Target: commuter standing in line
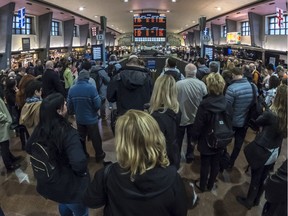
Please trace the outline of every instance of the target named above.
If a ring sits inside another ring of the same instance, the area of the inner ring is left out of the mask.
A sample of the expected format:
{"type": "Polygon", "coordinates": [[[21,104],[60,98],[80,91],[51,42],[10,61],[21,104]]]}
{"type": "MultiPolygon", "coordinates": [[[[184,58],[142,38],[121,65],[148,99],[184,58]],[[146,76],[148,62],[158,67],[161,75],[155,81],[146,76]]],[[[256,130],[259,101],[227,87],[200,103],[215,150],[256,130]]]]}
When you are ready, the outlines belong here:
{"type": "Polygon", "coordinates": [[[47,150],[49,161],[49,165],[51,165],[55,168],[50,173],[49,177],[40,176],[41,178],[36,176],[37,182],[36,190],[43,197],[59,203],[59,212],[61,216],[73,215],[74,216],[88,216],[88,208],[81,204],[81,199],[84,192],[88,186],[90,178],[87,167],[87,159],[83,150],[77,130],[72,127],[70,123],[66,120],[67,110],[63,95],[59,93],[53,93],[48,96],[42,101],[40,109],[40,118],[39,123],[32,134],[27,144],[26,150],[28,154],[34,157],[36,156],[33,144],[37,143],[47,150]]]}
{"type": "Polygon", "coordinates": [[[232,153],[230,157],[229,168],[233,168],[235,162],[240,152],[243,143],[245,138],[248,127],[246,125],[246,120],[251,103],[253,99],[253,93],[252,86],[257,94],[257,88],[254,84],[250,84],[247,79],[248,78],[243,77],[243,72],[240,68],[236,67],[231,70],[232,74],[232,80],[230,84],[227,88],[225,96],[227,102],[231,104],[232,108],[233,108],[232,119],[233,130],[235,131],[234,140],[234,145],[232,153]]]}
{"type": "Polygon", "coordinates": [[[59,75],[54,70],[54,66],[52,61],[47,61],[46,64],[46,69],[42,77],[43,93],[43,98],[44,98],[50,94],[55,93],[57,92],[63,94],[61,95],[65,96],[64,89],[61,83],[59,75]]]}
{"type": "Polygon", "coordinates": [[[67,62],[65,66],[65,69],[63,75],[65,86],[65,97],[67,97],[68,93],[68,92],[70,88],[73,84],[73,77],[71,69],[72,69],[72,62],[67,62]]]}
{"type": "Polygon", "coordinates": [[[180,158],[178,145],[177,140],[177,132],[180,122],[181,114],[179,108],[179,104],[177,100],[177,92],[176,83],[174,79],[171,75],[164,75],[158,77],[155,83],[153,91],[150,102],[150,106],[149,111],[151,115],[152,115],[159,125],[160,129],[163,133],[165,137],[166,141],[166,149],[170,164],[175,166],[178,170],[180,166],[180,158]]]}
{"type": "Polygon", "coordinates": [[[255,140],[246,146],[245,151],[245,155],[248,162],[251,167],[251,180],[248,192],[246,197],[237,196],[237,201],[248,209],[250,209],[254,206],[258,206],[260,202],[261,197],[264,191],[264,182],[268,175],[271,168],[275,163],[279,155],[283,139],[287,138],[287,97],[288,87],[285,85],[280,85],[277,89],[276,95],[270,110],[266,110],[262,115],[257,118],[256,124],[262,128],[261,132],[256,136],[255,140]],[[264,148],[266,151],[263,152],[264,148]]]}
{"type": "Polygon", "coordinates": [[[186,195],[182,180],[174,166],[169,166],[169,161],[165,149],[165,138],[154,118],[146,112],[135,110],[129,110],[123,115],[119,117],[116,123],[116,132],[115,141],[117,162],[97,171],[93,179],[84,196],[84,204],[91,208],[99,208],[104,206],[104,216],[114,215],[129,216],[135,215],[140,216],[154,215],[165,216],[187,216],[187,210],[186,195]]]}
{"type": "Polygon", "coordinates": [[[225,81],[219,73],[210,73],[206,79],[207,83],[208,95],[204,97],[199,106],[197,112],[193,126],[192,131],[192,139],[199,142],[197,146],[200,153],[201,160],[200,175],[200,182],[196,181],[195,185],[203,192],[207,190],[212,190],[217,176],[219,171],[220,165],[220,157],[224,150],[222,149],[213,149],[208,146],[208,140],[207,142],[208,133],[210,133],[210,128],[209,128],[213,114],[225,112],[226,113],[230,111],[229,106],[232,106],[226,102],[223,92],[225,85],[225,81]]]}
{"type": "Polygon", "coordinates": [[[101,104],[101,100],[95,87],[89,83],[90,73],[91,66],[90,62],[83,62],[82,65],[83,70],[81,71],[77,81],[75,85],[71,87],[69,91],[67,100],[69,113],[75,113],[76,119],[77,127],[85,153],[88,157],[89,155],[86,148],[86,138],[88,134],[92,142],[95,152],[96,163],[102,161],[105,157],[105,153],[102,148],[102,141],[98,125],[98,115],[97,113],[99,109],[101,104]]]}
{"type": "Polygon", "coordinates": [[[203,58],[198,58],[197,61],[197,69],[198,67],[196,77],[200,80],[202,80],[204,76],[209,74],[210,73],[209,69],[205,64],[205,59],[203,58]]]}
{"type": "Polygon", "coordinates": [[[174,78],[176,82],[180,80],[181,80],[185,79],[184,75],[181,73],[179,69],[177,69],[176,60],[170,57],[168,58],[167,58],[165,62],[165,66],[161,74],[162,75],[166,74],[168,75],[172,75],[174,78]]]}
{"type": "Polygon", "coordinates": [[[194,144],[192,144],[191,136],[193,124],[194,122],[198,107],[203,98],[207,93],[207,89],[205,84],[201,81],[196,78],[197,69],[195,65],[190,63],[186,65],[185,69],[186,79],[180,81],[176,83],[178,92],[178,100],[180,107],[181,113],[182,111],[180,126],[178,129],[178,142],[180,154],[181,154],[182,145],[184,136],[186,130],[187,138],[187,148],[185,157],[187,163],[191,163],[194,158],[194,144]]]}

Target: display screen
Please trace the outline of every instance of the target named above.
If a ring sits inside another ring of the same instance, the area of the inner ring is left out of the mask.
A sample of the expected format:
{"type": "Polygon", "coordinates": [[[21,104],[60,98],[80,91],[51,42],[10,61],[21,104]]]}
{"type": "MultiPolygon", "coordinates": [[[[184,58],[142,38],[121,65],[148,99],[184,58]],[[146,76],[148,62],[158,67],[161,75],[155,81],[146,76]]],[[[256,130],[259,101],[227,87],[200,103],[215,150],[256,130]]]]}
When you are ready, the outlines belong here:
{"type": "Polygon", "coordinates": [[[103,60],[102,57],[102,45],[94,45],[91,47],[92,59],[95,60],[103,60]]]}
{"type": "Polygon", "coordinates": [[[166,40],[166,17],[164,14],[154,13],[144,13],[140,14],[135,14],[133,18],[134,36],[134,41],[137,42],[147,42],[151,41],[156,42],[165,42],[166,40]]]}
{"type": "Polygon", "coordinates": [[[214,47],[213,46],[205,45],[204,46],[204,55],[208,55],[209,56],[209,60],[211,61],[214,60],[214,47]]]}

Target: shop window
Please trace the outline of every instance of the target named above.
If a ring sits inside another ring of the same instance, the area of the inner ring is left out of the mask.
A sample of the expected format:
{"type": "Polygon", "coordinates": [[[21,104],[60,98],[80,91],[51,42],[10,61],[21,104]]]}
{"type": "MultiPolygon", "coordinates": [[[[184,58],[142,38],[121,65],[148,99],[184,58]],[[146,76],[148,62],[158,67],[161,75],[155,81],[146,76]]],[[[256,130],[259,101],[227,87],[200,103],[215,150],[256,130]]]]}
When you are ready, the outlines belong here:
{"type": "Polygon", "coordinates": [[[13,19],[12,34],[23,34],[28,35],[32,34],[32,17],[25,17],[25,21],[24,26],[22,29],[19,25],[20,25],[20,21],[18,16],[14,14],[13,19]]]}
{"type": "Polygon", "coordinates": [[[268,34],[271,35],[288,35],[288,15],[284,15],[282,23],[282,24],[279,28],[278,20],[276,16],[274,17],[269,17],[268,20],[268,34]]]}
{"type": "Polygon", "coordinates": [[[52,21],[51,35],[54,36],[60,36],[60,22],[54,21],[52,21]]]}
{"type": "Polygon", "coordinates": [[[227,29],[226,25],[224,26],[222,26],[222,37],[225,37],[226,39],[227,33],[227,29]]]}
{"type": "Polygon", "coordinates": [[[78,30],[78,26],[74,26],[73,33],[73,37],[79,37],[78,30]]]}
{"type": "Polygon", "coordinates": [[[249,36],[250,34],[250,29],[249,22],[247,21],[245,22],[241,22],[241,35],[244,36],[249,36]]]}

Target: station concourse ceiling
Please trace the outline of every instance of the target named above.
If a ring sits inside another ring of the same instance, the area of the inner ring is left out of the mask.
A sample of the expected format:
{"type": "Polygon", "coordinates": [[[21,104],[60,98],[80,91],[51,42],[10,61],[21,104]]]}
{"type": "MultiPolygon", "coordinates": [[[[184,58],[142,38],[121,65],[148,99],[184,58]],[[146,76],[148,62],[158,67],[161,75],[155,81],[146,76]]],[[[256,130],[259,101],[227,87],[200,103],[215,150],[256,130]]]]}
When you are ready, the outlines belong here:
{"type": "Polygon", "coordinates": [[[286,0],[200,0],[0,0],[0,6],[10,2],[16,2],[15,10],[25,6],[27,13],[34,15],[40,15],[53,10],[53,19],[67,20],[75,17],[75,23],[79,25],[85,24],[96,25],[93,23],[100,23],[100,16],[107,16],[107,27],[114,30],[119,33],[132,32],[133,26],[133,15],[143,12],[156,12],[166,14],[167,20],[167,32],[178,33],[188,30],[197,24],[200,17],[205,16],[208,21],[212,19],[214,24],[225,25],[225,19],[229,19],[239,21],[244,20],[248,20],[248,12],[250,11],[262,15],[276,14],[276,7],[282,8],[285,12],[287,6],[286,0]]]}

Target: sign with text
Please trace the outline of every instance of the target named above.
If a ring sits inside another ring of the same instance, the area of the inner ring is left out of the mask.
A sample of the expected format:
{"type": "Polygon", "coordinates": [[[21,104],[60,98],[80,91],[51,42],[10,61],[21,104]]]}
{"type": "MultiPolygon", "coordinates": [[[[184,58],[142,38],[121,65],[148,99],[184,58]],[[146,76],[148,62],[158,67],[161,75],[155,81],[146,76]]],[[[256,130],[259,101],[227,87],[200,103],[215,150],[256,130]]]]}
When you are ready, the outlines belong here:
{"type": "Polygon", "coordinates": [[[30,49],[30,38],[22,38],[22,50],[25,51],[29,51],[30,49]]]}
{"type": "Polygon", "coordinates": [[[94,45],[91,47],[92,59],[97,61],[98,60],[102,60],[102,45],[94,45]]]}
{"type": "Polygon", "coordinates": [[[97,36],[96,34],[96,39],[100,41],[103,41],[104,39],[104,35],[102,34],[98,34],[97,36]]]}
{"type": "Polygon", "coordinates": [[[24,28],[25,26],[25,17],[26,11],[25,7],[22,8],[18,10],[18,15],[17,15],[19,22],[19,28],[24,28]]]}
{"type": "Polygon", "coordinates": [[[241,44],[241,33],[239,32],[228,32],[227,35],[226,40],[227,44],[241,44]]]}

